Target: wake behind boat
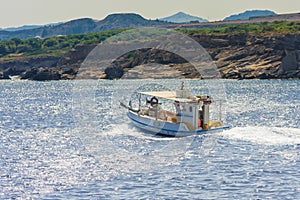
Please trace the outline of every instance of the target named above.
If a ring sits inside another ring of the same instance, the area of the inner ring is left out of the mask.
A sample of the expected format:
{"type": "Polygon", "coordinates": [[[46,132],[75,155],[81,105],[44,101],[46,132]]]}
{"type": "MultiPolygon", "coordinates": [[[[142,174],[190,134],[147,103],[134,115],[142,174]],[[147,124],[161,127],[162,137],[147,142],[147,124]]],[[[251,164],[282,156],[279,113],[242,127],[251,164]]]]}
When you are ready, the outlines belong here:
{"type": "Polygon", "coordinates": [[[188,90],[184,89],[184,84],[182,83],[181,89],[174,91],[160,91],[146,92],[142,91],[137,93],[139,105],[136,108],[132,106],[130,101],[128,106],[123,103],[120,105],[128,109],[127,115],[136,126],[144,130],[157,134],[168,136],[178,137],[202,134],[229,129],[229,126],[223,124],[222,120],[210,120],[210,106],[213,101],[209,96],[199,96],[193,97],[188,90]],[[159,99],[171,101],[175,108],[175,112],[167,109],[163,109],[159,100],[159,99]],[[151,96],[150,100],[146,99],[145,105],[141,105],[141,100],[142,96],[151,96]]]}

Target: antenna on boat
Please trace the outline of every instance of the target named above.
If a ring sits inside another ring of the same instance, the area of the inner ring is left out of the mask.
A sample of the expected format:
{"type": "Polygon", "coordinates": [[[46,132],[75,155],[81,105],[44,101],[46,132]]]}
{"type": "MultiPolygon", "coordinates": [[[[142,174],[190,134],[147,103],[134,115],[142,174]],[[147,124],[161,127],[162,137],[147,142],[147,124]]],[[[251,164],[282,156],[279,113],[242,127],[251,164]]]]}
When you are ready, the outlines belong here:
{"type": "Polygon", "coordinates": [[[219,117],[220,119],[218,120],[222,122],[222,102],[220,101],[219,115],[219,117]]]}
{"type": "Polygon", "coordinates": [[[141,105],[141,94],[138,94],[138,99],[139,103],[138,108],[140,111],[141,105]]]}

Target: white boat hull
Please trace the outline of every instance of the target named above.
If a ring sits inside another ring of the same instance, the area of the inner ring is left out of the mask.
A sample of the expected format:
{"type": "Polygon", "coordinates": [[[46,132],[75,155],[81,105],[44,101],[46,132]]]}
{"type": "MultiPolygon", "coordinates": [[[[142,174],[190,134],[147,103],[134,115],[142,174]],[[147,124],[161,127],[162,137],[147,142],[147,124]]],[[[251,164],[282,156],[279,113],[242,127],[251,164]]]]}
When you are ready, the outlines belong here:
{"type": "Polygon", "coordinates": [[[130,118],[134,125],[142,129],[150,132],[154,134],[156,134],[174,137],[181,137],[193,135],[199,135],[208,133],[215,132],[227,129],[229,129],[229,126],[224,126],[207,130],[197,129],[193,131],[189,130],[189,129],[185,123],[178,123],[168,122],[160,120],[157,120],[151,117],[137,114],[136,112],[129,111],[127,114],[129,118],[130,118]]]}

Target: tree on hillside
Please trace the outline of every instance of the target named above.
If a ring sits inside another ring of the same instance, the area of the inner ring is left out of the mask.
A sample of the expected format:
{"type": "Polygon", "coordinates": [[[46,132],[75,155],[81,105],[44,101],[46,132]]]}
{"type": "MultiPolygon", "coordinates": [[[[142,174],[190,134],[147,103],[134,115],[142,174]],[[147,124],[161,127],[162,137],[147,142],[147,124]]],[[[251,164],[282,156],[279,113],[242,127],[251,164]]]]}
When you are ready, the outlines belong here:
{"type": "Polygon", "coordinates": [[[7,53],[6,46],[4,44],[0,43],[0,56],[6,55],[7,53]]]}
{"type": "Polygon", "coordinates": [[[53,37],[54,38],[48,38],[43,41],[43,45],[41,46],[48,48],[53,48],[57,46],[58,44],[57,39],[53,37]]]}

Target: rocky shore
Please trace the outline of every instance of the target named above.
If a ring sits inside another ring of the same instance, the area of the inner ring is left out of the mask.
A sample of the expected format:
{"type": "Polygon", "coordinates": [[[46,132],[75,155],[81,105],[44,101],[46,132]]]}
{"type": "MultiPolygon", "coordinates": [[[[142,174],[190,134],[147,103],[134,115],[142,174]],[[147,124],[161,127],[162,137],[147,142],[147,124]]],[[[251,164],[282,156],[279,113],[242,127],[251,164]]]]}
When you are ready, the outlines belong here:
{"type": "Polygon", "coordinates": [[[223,78],[238,79],[277,79],[296,78],[300,78],[300,34],[288,35],[263,35],[259,36],[255,35],[239,34],[241,35],[230,35],[232,36],[222,35],[215,37],[194,36],[197,41],[209,52],[219,69],[223,78]]]}
{"type": "MultiPolygon", "coordinates": [[[[203,46],[210,55],[220,72],[222,78],[233,79],[277,79],[300,78],[300,34],[276,35],[256,35],[248,34],[216,35],[192,34],[191,37],[203,46]]],[[[183,59],[175,54],[155,49],[142,49],[128,55],[124,55],[119,58],[109,67],[103,73],[95,70],[85,72],[89,74],[88,78],[106,78],[110,79],[119,78],[129,72],[134,74],[131,78],[147,78],[151,77],[151,72],[155,77],[178,78],[179,73],[181,77],[192,78],[198,78],[202,75],[198,73],[183,59]],[[155,67],[152,65],[147,65],[147,63],[159,63],[163,67],[155,67]],[[168,72],[164,74],[168,66],[174,73],[168,72]]],[[[21,57],[0,60],[0,79],[9,79],[10,76],[19,75],[22,79],[37,80],[48,80],[75,79],[78,71],[82,63],[86,57],[96,45],[90,45],[88,46],[80,46],[72,50],[66,56],[52,56],[46,55],[27,58],[21,57]]]]}

